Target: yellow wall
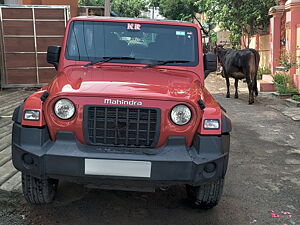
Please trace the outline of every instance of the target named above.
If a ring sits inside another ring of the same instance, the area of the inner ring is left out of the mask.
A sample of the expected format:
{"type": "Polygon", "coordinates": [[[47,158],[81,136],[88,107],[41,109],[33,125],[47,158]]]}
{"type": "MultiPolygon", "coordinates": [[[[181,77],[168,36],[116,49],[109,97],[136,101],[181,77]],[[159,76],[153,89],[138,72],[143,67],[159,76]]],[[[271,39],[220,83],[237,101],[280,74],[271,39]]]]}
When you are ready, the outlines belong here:
{"type": "Polygon", "coordinates": [[[256,47],[256,36],[252,36],[254,37],[251,37],[249,48],[251,48],[255,49],[256,47]]]}
{"type": "Polygon", "coordinates": [[[259,52],[261,57],[260,62],[260,67],[263,68],[267,68],[271,67],[269,66],[270,48],[270,35],[263,35],[259,36],[259,52]]]}
{"type": "Polygon", "coordinates": [[[250,42],[249,48],[251,48],[255,49],[259,52],[260,56],[260,63],[259,67],[264,68],[270,68],[269,62],[270,54],[270,35],[268,34],[269,35],[264,35],[252,36],[250,42]],[[259,41],[259,49],[256,49],[256,44],[257,38],[259,38],[258,43],[259,41]]]}

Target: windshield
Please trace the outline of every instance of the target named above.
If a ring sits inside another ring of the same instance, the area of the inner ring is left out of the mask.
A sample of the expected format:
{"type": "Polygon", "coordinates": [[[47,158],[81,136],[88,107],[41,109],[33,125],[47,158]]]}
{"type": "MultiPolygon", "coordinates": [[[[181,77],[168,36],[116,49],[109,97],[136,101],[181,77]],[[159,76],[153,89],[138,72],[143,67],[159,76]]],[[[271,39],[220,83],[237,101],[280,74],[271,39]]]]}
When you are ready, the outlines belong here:
{"type": "Polygon", "coordinates": [[[66,57],[68,60],[85,61],[97,61],[107,57],[115,58],[109,62],[118,62],[144,64],[148,64],[157,61],[169,61],[171,62],[165,65],[188,66],[194,66],[198,64],[198,47],[197,32],[195,28],[187,26],[178,26],[155,24],[138,23],[83,21],[73,21],[70,27],[66,51],[66,57]],[[122,57],[133,58],[130,60],[123,60],[122,57]],[[173,64],[171,61],[178,61],[173,64]]]}

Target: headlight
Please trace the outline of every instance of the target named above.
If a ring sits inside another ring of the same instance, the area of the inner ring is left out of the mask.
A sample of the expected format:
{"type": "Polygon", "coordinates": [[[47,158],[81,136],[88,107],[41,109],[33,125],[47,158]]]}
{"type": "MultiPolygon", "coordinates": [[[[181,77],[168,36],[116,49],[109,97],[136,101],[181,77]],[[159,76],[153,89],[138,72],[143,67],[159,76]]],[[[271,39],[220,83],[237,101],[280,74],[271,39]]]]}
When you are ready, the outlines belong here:
{"type": "Polygon", "coordinates": [[[37,110],[25,110],[24,113],[24,120],[36,121],[40,120],[40,112],[37,110]]]}
{"type": "Polygon", "coordinates": [[[174,107],[171,112],[171,118],[173,122],[177,125],[184,125],[188,123],[191,119],[192,114],[190,109],[185,105],[178,105],[174,107]]]}
{"type": "Polygon", "coordinates": [[[220,123],[218,119],[205,119],[204,122],[204,129],[212,129],[216,130],[214,129],[218,130],[220,127],[220,123]]]}
{"type": "Polygon", "coordinates": [[[64,120],[70,119],[75,113],[75,107],[73,103],[70,100],[66,99],[61,99],[57,101],[54,106],[54,111],[57,117],[64,120]]]}

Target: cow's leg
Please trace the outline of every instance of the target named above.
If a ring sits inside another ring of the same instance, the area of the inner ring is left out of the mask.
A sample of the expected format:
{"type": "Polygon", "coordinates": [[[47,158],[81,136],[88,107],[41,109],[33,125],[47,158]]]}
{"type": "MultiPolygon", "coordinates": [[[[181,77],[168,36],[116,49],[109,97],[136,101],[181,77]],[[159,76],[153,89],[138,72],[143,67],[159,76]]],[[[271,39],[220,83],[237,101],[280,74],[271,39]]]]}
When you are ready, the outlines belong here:
{"type": "Polygon", "coordinates": [[[255,77],[255,85],[254,86],[255,96],[258,96],[258,90],[257,83],[257,79],[255,77]]]}
{"type": "Polygon", "coordinates": [[[248,76],[247,81],[249,93],[249,104],[253,104],[254,102],[254,87],[253,89],[254,85],[254,83],[248,76]]]}
{"type": "Polygon", "coordinates": [[[249,104],[253,104],[254,102],[254,83],[253,78],[252,80],[249,73],[246,69],[244,72],[246,79],[247,83],[249,92],[249,104]]]}
{"type": "Polygon", "coordinates": [[[230,84],[229,77],[226,73],[225,75],[224,73],[226,81],[227,91],[226,98],[230,98],[230,84]]]}
{"type": "Polygon", "coordinates": [[[237,79],[235,79],[235,98],[237,99],[239,97],[238,94],[238,84],[239,80],[237,79]]]}

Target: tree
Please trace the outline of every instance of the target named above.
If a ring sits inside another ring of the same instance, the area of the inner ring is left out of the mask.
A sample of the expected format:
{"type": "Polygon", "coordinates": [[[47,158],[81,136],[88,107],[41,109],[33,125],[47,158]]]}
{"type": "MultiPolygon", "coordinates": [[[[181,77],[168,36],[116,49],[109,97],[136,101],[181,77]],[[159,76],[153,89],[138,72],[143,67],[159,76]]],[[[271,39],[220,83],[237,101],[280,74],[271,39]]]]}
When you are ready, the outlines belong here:
{"type": "Polygon", "coordinates": [[[199,8],[198,7],[194,0],[160,0],[159,5],[161,14],[168,19],[179,20],[191,20],[192,17],[197,13],[199,8]]]}
{"type": "Polygon", "coordinates": [[[162,15],[169,19],[186,20],[190,21],[193,16],[197,13],[205,13],[207,17],[206,22],[206,27],[210,27],[214,24],[218,24],[223,29],[230,31],[231,35],[231,41],[233,45],[239,45],[242,36],[251,36],[258,33],[262,33],[266,32],[269,26],[269,18],[268,11],[272,6],[276,5],[277,0],[201,0],[160,0],[160,11],[162,15]]]}
{"type": "MultiPolygon", "coordinates": [[[[231,32],[231,41],[233,45],[239,45],[242,36],[246,36],[250,37],[255,34],[260,33],[266,33],[269,26],[269,20],[270,18],[268,14],[269,9],[276,4],[276,0],[235,0],[198,0],[197,3],[201,11],[205,12],[210,20],[217,24],[222,28],[227,30],[231,32]]],[[[248,45],[249,47],[249,40],[248,45]]]]}
{"type": "Polygon", "coordinates": [[[104,4],[104,0],[79,0],[78,3],[79,5],[86,6],[103,6],[104,4]]]}
{"type": "Polygon", "coordinates": [[[111,4],[111,7],[114,12],[119,16],[124,17],[138,17],[140,16],[142,11],[146,11],[147,10],[148,2],[145,0],[113,0],[111,4]]]}
{"type": "Polygon", "coordinates": [[[149,4],[150,2],[149,6],[152,7],[159,7],[160,3],[160,0],[150,0],[149,4]]]}

